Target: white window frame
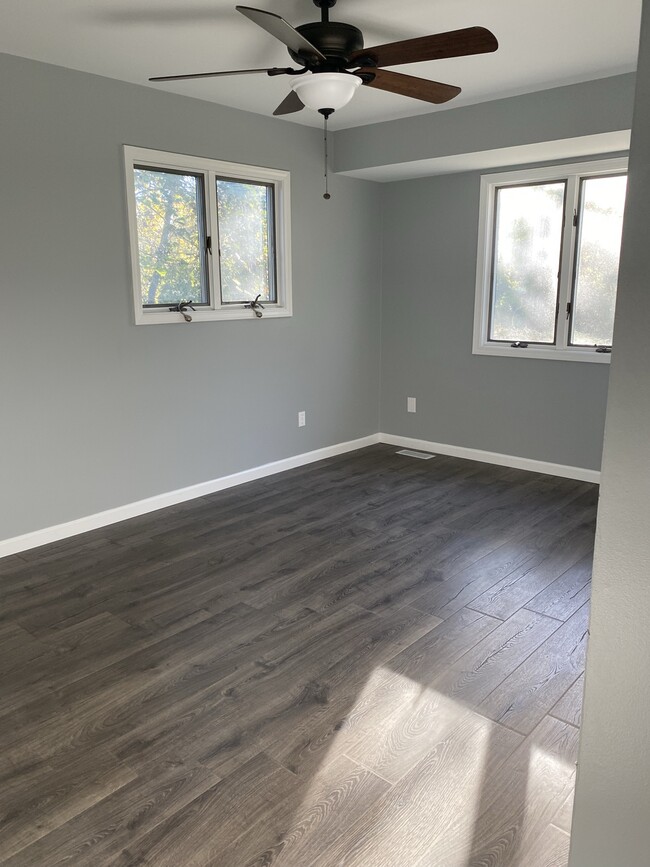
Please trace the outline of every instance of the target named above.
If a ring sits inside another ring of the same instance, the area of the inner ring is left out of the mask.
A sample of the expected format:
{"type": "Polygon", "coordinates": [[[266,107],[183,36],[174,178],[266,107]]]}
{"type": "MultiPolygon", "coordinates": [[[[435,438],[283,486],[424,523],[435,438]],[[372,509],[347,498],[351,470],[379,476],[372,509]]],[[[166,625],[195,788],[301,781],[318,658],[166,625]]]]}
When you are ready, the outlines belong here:
{"type": "Polygon", "coordinates": [[[614,158],[570,164],[550,166],[481,176],[475,308],[473,340],[473,354],[599,363],[610,364],[611,353],[596,353],[595,348],[570,346],[569,341],[570,319],[564,314],[571,299],[578,232],[573,219],[564,219],[559,281],[556,344],[540,346],[530,343],[527,348],[514,348],[505,343],[496,343],[488,339],[494,240],[495,202],[498,188],[547,181],[566,181],[565,215],[578,214],[581,179],[591,177],[628,172],[628,158],[614,158]]]}
{"type": "Polygon", "coordinates": [[[235,180],[257,182],[272,185],[274,189],[274,243],[276,286],[276,302],[264,302],[263,319],[292,316],[291,258],[290,172],[281,170],[240,164],[131,146],[126,145],[124,151],[135,321],[137,325],[187,323],[182,314],[163,308],[159,309],[143,307],[142,301],[134,175],[134,168],[138,166],[185,171],[203,175],[204,179],[206,219],[206,234],[212,238],[212,252],[208,257],[207,276],[210,299],[209,305],[189,312],[193,322],[223,320],[258,319],[254,312],[243,303],[221,303],[216,186],[216,178],[231,178],[235,180]]]}

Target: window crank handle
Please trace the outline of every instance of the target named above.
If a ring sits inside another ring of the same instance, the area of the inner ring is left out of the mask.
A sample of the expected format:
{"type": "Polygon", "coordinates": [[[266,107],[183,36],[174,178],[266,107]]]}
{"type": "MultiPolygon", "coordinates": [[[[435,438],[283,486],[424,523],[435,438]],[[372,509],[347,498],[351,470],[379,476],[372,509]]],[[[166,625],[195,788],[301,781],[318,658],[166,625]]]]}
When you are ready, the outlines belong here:
{"type": "Polygon", "coordinates": [[[187,323],[192,322],[192,316],[187,312],[188,308],[194,311],[196,311],[192,304],[192,300],[188,301],[182,301],[172,307],[168,308],[172,312],[179,312],[184,318],[187,323]]]}

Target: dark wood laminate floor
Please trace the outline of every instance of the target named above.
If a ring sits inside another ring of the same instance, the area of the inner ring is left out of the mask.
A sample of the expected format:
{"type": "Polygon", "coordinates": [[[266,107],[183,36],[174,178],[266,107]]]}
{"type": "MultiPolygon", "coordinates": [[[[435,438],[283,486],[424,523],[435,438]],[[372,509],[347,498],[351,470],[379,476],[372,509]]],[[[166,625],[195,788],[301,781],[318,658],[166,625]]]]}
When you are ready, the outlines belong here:
{"type": "Polygon", "coordinates": [[[0,693],[0,864],[13,867],[136,867],[542,867],[566,867],[588,617],[590,571],[597,493],[593,485],[443,457],[425,462],[397,455],[393,447],[377,446],[273,477],[0,561],[2,689],[0,693]]]}

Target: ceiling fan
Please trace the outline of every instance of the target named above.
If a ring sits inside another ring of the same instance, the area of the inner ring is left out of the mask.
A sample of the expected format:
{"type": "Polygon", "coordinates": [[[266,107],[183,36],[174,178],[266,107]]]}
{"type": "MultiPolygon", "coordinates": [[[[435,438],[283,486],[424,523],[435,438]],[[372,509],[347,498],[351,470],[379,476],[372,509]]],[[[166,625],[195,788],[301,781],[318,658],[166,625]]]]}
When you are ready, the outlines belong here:
{"type": "Polygon", "coordinates": [[[446,102],[461,93],[458,87],[387,70],[390,66],[492,52],[498,48],[497,38],[484,27],[472,27],[365,48],[361,29],[349,24],[330,21],[329,10],[336,4],[336,0],[312,0],[321,11],[321,20],[293,27],[279,15],[266,11],[239,5],[237,10],[287,46],[290,56],[299,67],[249,69],[152,77],[149,81],[169,81],[246,74],[287,75],[295,77],[291,92],[272,114],[277,116],[298,112],[307,106],[321,113],[325,118],[348,103],[360,84],[436,104],[446,102]]]}

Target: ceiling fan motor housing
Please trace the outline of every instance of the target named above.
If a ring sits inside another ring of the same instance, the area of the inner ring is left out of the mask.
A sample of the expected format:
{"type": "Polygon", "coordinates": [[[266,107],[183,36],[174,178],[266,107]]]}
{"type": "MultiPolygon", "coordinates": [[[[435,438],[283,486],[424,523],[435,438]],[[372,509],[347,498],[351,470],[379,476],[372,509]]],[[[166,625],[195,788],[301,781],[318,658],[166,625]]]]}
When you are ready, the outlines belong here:
{"type": "MultiPolygon", "coordinates": [[[[343,69],[353,54],[363,48],[364,44],[362,32],[355,26],[339,22],[315,22],[297,26],[296,30],[323,53],[334,69],[343,69]]],[[[299,54],[289,50],[290,55],[297,64],[306,65],[306,59],[299,54]]],[[[325,65],[321,64],[321,68],[325,65]]]]}

